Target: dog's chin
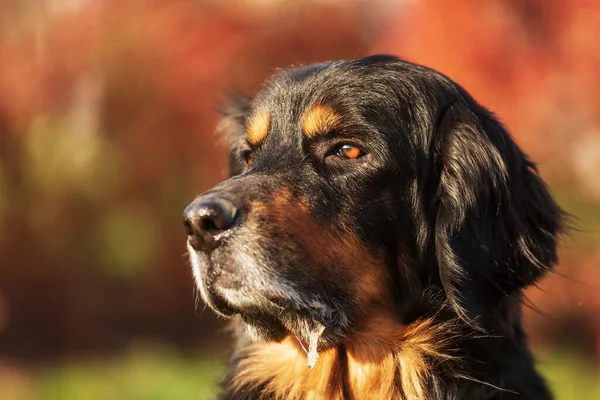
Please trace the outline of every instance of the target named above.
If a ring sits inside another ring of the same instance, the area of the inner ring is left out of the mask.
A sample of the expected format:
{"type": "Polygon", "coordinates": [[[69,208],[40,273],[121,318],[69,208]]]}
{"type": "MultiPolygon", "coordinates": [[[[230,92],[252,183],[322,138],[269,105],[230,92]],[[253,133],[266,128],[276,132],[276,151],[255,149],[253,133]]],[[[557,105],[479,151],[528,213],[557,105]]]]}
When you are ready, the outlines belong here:
{"type": "Polygon", "coordinates": [[[293,300],[286,298],[292,291],[282,285],[275,286],[266,284],[264,279],[259,278],[257,274],[244,274],[242,267],[237,270],[232,268],[224,269],[219,267],[220,263],[213,261],[211,257],[202,254],[190,253],[196,285],[205,303],[217,314],[224,317],[231,317],[237,314],[248,318],[252,318],[258,315],[276,315],[291,307],[293,300]]]}
{"type": "Polygon", "coordinates": [[[319,351],[334,346],[342,339],[348,327],[342,322],[347,319],[340,315],[329,307],[314,302],[311,307],[299,307],[293,299],[265,293],[254,294],[247,287],[233,288],[226,286],[220,286],[218,283],[209,288],[205,287],[201,290],[205,303],[215,312],[222,317],[229,318],[239,315],[245,326],[250,338],[255,342],[270,341],[281,341],[292,334],[302,345],[306,350],[312,341],[316,338],[319,351]]]}
{"type": "Polygon", "coordinates": [[[255,272],[244,274],[245,268],[233,268],[229,266],[228,270],[216,267],[219,263],[214,263],[213,257],[190,250],[190,257],[197,286],[203,300],[215,313],[226,318],[239,314],[256,340],[281,340],[290,334],[295,336],[300,342],[308,343],[315,332],[319,332],[319,349],[330,347],[340,340],[347,331],[351,320],[346,311],[354,306],[338,299],[316,295],[313,291],[297,290],[292,283],[287,283],[281,279],[270,279],[255,272]]]}
{"type": "MultiPolygon", "coordinates": [[[[244,306],[236,309],[236,313],[240,315],[246,327],[246,331],[254,341],[280,341],[291,335],[296,338],[306,351],[314,340],[319,351],[335,346],[341,341],[348,330],[347,318],[326,305],[314,303],[310,306],[299,307],[295,301],[289,298],[279,297],[266,297],[262,296],[255,303],[249,302],[244,306]]],[[[240,294],[234,294],[235,298],[240,294]]]]}
{"type": "Polygon", "coordinates": [[[251,337],[257,341],[280,341],[292,334],[301,343],[308,344],[313,338],[318,331],[318,348],[323,349],[333,346],[341,340],[348,329],[349,319],[342,308],[338,309],[316,298],[311,298],[300,294],[290,287],[280,284],[274,289],[253,286],[251,282],[245,282],[241,274],[215,273],[209,261],[205,259],[206,264],[200,265],[200,260],[193,261],[197,287],[204,301],[216,314],[229,319],[238,314],[244,322],[251,337]]]}

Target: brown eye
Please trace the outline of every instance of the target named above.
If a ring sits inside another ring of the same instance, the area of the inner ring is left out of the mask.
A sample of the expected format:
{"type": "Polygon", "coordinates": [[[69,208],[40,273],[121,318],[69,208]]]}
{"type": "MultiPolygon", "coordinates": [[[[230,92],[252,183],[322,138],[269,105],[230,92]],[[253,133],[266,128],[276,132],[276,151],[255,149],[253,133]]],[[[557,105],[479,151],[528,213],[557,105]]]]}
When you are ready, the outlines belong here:
{"type": "Polygon", "coordinates": [[[343,146],[339,148],[336,154],[338,156],[350,159],[356,159],[364,155],[363,151],[359,148],[351,145],[343,145],[343,146]]]}
{"type": "Polygon", "coordinates": [[[252,166],[253,160],[253,153],[250,151],[248,151],[244,153],[244,157],[245,161],[248,166],[252,166]]]}

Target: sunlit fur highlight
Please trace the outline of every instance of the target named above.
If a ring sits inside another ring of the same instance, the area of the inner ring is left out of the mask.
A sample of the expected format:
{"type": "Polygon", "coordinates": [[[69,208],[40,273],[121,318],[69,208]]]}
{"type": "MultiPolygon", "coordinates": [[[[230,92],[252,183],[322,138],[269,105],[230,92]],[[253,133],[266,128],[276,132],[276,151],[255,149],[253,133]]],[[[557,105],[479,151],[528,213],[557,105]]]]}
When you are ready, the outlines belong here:
{"type": "Polygon", "coordinates": [[[318,103],[312,106],[306,113],[302,121],[303,132],[305,136],[311,138],[320,135],[326,134],[333,130],[340,128],[342,119],[340,115],[330,106],[318,103]]]}

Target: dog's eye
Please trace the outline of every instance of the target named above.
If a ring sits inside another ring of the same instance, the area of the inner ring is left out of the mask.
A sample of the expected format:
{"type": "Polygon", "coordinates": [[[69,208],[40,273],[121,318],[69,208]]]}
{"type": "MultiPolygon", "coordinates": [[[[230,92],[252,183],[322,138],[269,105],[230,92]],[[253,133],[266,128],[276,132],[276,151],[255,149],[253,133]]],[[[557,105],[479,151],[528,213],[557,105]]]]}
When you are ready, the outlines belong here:
{"type": "Polygon", "coordinates": [[[243,157],[245,161],[248,166],[252,166],[253,160],[253,154],[251,151],[247,151],[243,153],[243,157]]]}
{"type": "Polygon", "coordinates": [[[356,159],[364,155],[364,152],[359,148],[355,146],[349,145],[343,145],[337,150],[335,154],[340,157],[343,157],[349,159],[356,159]]]}

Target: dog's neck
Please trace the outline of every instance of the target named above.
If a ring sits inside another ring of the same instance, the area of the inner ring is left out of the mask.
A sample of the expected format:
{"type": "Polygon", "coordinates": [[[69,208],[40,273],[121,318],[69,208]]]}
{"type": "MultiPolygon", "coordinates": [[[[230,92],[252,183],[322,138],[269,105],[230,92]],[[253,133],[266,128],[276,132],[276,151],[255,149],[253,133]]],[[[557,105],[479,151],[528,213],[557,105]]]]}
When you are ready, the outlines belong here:
{"type": "Polygon", "coordinates": [[[239,349],[226,390],[230,398],[287,399],[315,399],[380,398],[429,399],[428,388],[436,370],[442,366],[457,363],[449,351],[454,330],[452,324],[422,319],[405,326],[392,318],[379,316],[368,319],[340,345],[321,352],[318,361],[312,370],[307,368],[307,356],[299,342],[292,335],[280,342],[253,343],[239,349]]]}

